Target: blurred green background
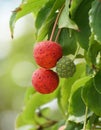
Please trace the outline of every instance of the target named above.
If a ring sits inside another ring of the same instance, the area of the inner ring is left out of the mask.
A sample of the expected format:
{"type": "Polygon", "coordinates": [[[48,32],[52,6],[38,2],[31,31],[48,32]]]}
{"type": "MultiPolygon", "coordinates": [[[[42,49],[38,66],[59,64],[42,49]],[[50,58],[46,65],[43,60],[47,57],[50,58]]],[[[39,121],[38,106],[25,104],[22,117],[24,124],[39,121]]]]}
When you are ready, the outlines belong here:
{"type": "Polygon", "coordinates": [[[27,88],[31,86],[31,77],[32,73],[35,69],[36,68],[34,62],[32,54],[34,41],[33,31],[34,29],[33,22],[33,18],[31,14],[24,17],[16,23],[15,31],[14,35],[14,39],[11,39],[9,25],[9,20],[12,12],[21,2],[21,0],[0,0],[0,130],[14,130],[14,124],[17,113],[19,113],[21,110],[23,105],[24,97],[25,92],[27,88]]]}

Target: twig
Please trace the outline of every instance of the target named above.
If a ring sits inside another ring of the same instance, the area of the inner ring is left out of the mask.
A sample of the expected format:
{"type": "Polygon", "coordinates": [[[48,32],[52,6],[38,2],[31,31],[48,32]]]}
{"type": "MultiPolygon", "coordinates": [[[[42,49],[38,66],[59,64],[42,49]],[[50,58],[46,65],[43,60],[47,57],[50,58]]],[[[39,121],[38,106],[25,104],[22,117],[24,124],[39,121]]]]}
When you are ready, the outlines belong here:
{"type": "Polygon", "coordinates": [[[60,10],[56,18],[52,31],[51,35],[49,40],[52,41],[53,37],[56,27],[57,24],[61,13],[64,7],[64,5],[63,5],[60,10]]]}
{"type": "Polygon", "coordinates": [[[57,33],[55,40],[56,43],[57,41],[61,31],[61,28],[60,28],[57,33]]]}

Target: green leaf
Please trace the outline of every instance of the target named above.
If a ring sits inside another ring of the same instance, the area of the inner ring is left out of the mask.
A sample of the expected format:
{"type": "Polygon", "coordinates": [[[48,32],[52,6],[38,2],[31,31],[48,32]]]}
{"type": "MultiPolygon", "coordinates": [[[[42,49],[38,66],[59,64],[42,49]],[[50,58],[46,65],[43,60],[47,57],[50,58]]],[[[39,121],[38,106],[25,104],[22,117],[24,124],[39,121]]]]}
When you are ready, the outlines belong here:
{"type": "Polygon", "coordinates": [[[73,115],[79,117],[79,116],[83,116],[85,113],[85,108],[86,108],[84,103],[81,97],[81,94],[82,86],[86,84],[85,83],[89,80],[90,80],[90,77],[88,76],[83,78],[82,78],[76,81],[72,86],[71,93],[69,101],[69,106],[68,111],[70,115],[73,115]]]}
{"type": "Polygon", "coordinates": [[[69,110],[69,114],[74,115],[79,117],[80,116],[84,115],[85,111],[85,105],[82,100],[81,95],[81,91],[82,87],[81,87],[77,89],[73,94],[70,99],[69,110]],[[78,104],[80,105],[77,105],[78,104]]]}
{"type": "Polygon", "coordinates": [[[23,119],[22,114],[19,114],[16,119],[16,126],[15,127],[17,128],[21,126],[26,125],[26,124],[23,119]]]}
{"type": "Polygon", "coordinates": [[[95,113],[91,113],[93,114],[89,117],[89,121],[86,128],[88,129],[92,129],[92,124],[96,125],[99,121],[99,115],[98,117],[95,113]]]}
{"type": "Polygon", "coordinates": [[[67,113],[68,109],[69,99],[71,92],[71,88],[73,84],[74,82],[75,84],[75,81],[84,76],[85,76],[85,71],[86,67],[85,63],[80,63],[76,65],[76,71],[73,77],[66,79],[60,79],[63,80],[61,86],[60,95],[58,97],[58,101],[60,105],[60,107],[64,113],[67,113]]]}
{"type": "Polygon", "coordinates": [[[54,22],[54,19],[55,15],[54,17],[55,14],[52,15],[54,16],[50,19],[48,19],[49,15],[50,15],[50,11],[51,11],[53,6],[55,2],[54,0],[49,0],[51,1],[48,1],[45,5],[39,12],[37,15],[35,22],[36,30],[37,37],[37,41],[43,40],[48,32],[49,30],[50,25],[54,22]]]}
{"type": "Polygon", "coordinates": [[[60,78],[60,80],[59,87],[60,87],[57,97],[58,105],[60,108],[63,114],[65,114],[62,103],[62,101],[61,101],[63,97],[62,98],[62,94],[61,91],[65,80],[63,79],[65,78],[60,78]]]}
{"type": "Polygon", "coordinates": [[[23,116],[21,112],[16,118],[16,121],[15,128],[19,128],[23,126],[29,126],[27,125],[32,126],[33,126],[34,122],[32,124],[28,124],[28,122],[26,122],[23,118],[23,116]]]}
{"type": "Polygon", "coordinates": [[[37,42],[41,41],[46,38],[46,36],[49,30],[50,31],[49,29],[51,24],[52,24],[52,21],[54,21],[54,18],[49,21],[46,22],[48,23],[43,24],[43,25],[39,30],[38,32],[37,30],[37,36],[36,40],[37,42]]]}
{"type": "Polygon", "coordinates": [[[35,93],[31,98],[25,107],[24,111],[23,112],[23,118],[29,122],[33,122],[34,118],[36,115],[35,113],[36,109],[37,109],[44,104],[45,104],[51,101],[56,98],[58,90],[56,90],[56,91],[50,94],[46,94],[44,95],[39,93],[35,93]]]}
{"type": "Polygon", "coordinates": [[[59,26],[59,28],[65,28],[63,27],[73,29],[75,30],[78,30],[78,27],[74,21],[70,19],[69,14],[69,8],[70,0],[66,0],[64,9],[63,10],[60,16],[58,24],[59,26]],[[65,17],[65,21],[64,19],[65,17]]]}
{"type": "Polygon", "coordinates": [[[42,115],[49,118],[49,114],[51,111],[49,107],[45,107],[45,108],[39,108],[39,117],[45,118],[44,117],[42,117],[42,115]],[[41,114],[43,114],[41,115],[41,114]],[[41,116],[40,115],[41,115],[41,116]]]}
{"type": "Polygon", "coordinates": [[[71,121],[68,121],[66,125],[66,126],[65,130],[81,130],[82,128],[82,124],[77,125],[79,124],[76,123],[71,121]]]}
{"type": "Polygon", "coordinates": [[[28,87],[30,88],[27,88],[24,98],[25,105],[26,104],[27,104],[31,97],[31,95],[32,97],[35,92],[36,92],[33,87],[28,87]]]}
{"type": "Polygon", "coordinates": [[[48,1],[46,0],[40,0],[40,2],[36,0],[31,0],[33,1],[26,2],[22,2],[22,4],[13,11],[11,16],[10,19],[10,25],[11,35],[13,38],[14,28],[15,24],[17,20],[18,20],[22,17],[30,13],[34,12],[35,16],[37,14],[41,7],[42,9],[43,5],[48,1]]]}
{"type": "Polygon", "coordinates": [[[91,4],[93,0],[89,0],[88,2],[88,0],[84,0],[84,2],[83,0],[79,6],[76,11],[73,19],[77,24],[79,28],[80,31],[78,32],[76,32],[77,39],[82,48],[84,48],[86,51],[88,49],[89,43],[89,37],[91,33],[90,30],[89,23],[88,14],[90,7],[91,9],[91,4]]]}
{"type": "Polygon", "coordinates": [[[47,2],[43,8],[41,8],[37,15],[35,22],[35,25],[37,30],[41,28],[41,27],[44,23],[47,18],[47,17],[49,14],[53,6],[53,4],[56,2],[53,0],[51,0],[47,2]]]}
{"type": "Polygon", "coordinates": [[[93,35],[92,37],[91,35],[90,40],[88,51],[87,54],[88,52],[88,57],[90,62],[95,65],[96,65],[96,59],[99,51],[101,51],[101,44],[99,44],[96,40],[95,42],[93,35]]]}
{"type": "Polygon", "coordinates": [[[71,16],[73,18],[76,11],[83,0],[72,0],[71,3],[70,10],[69,8],[71,16]]]}
{"type": "Polygon", "coordinates": [[[87,106],[88,106],[88,108],[92,110],[96,115],[101,116],[101,94],[97,92],[95,88],[93,83],[93,79],[91,79],[91,80],[87,82],[84,86],[82,90],[82,98],[87,106]]]}
{"type": "MultiPolygon", "coordinates": [[[[55,18],[56,18],[56,11],[61,8],[65,0],[55,0],[53,3],[53,0],[51,1],[53,5],[54,6],[52,6],[50,11],[47,13],[47,18],[45,15],[44,23],[43,21],[41,28],[39,23],[40,30],[39,28],[37,31],[37,41],[40,41],[44,39],[47,34],[50,30],[49,29],[53,23],[55,18]]],[[[47,7],[48,6],[46,5],[51,3],[49,2],[44,6],[47,6],[43,8],[45,8],[45,11],[47,7]]],[[[43,12],[42,13],[43,15],[43,12]]]]}
{"type": "Polygon", "coordinates": [[[75,54],[75,52],[77,48],[77,44],[75,34],[71,29],[71,32],[68,32],[70,31],[66,28],[63,28],[61,31],[61,32],[59,36],[58,41],[61,45],[63,49],[63,54],[66,55],[71,54],[75,54]]]}
{"type": "Polygon", "coordinates": [[[94,80],[94,84],[95,88],[97,91],[97,92],[101,94],[101,70],[95,75],[94,80]]]}
{"type": "Polygon", "coordinates": [[[100,44],[101,42],[101,28],[100,30],[101,26],[101,1],[99,0],[95,0],[92,5],[92,7],[89,13],[89,17],[90,25],[92,33],[94,33],[94,37],[96,41],[97,40],[100,44]]]}

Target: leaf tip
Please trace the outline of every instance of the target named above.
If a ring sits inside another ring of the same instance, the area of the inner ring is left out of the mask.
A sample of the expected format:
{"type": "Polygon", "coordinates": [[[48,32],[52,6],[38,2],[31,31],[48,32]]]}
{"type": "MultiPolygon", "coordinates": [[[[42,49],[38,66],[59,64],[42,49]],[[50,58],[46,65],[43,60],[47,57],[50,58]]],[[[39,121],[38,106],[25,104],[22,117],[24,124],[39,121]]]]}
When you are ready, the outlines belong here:
{"type": "Polygon", "coordinates": [[[16,10],[11,11],[14,13],[15,12],[16,13],[22,10],[21,6],[18,7],[14,9],[16,10]]]}

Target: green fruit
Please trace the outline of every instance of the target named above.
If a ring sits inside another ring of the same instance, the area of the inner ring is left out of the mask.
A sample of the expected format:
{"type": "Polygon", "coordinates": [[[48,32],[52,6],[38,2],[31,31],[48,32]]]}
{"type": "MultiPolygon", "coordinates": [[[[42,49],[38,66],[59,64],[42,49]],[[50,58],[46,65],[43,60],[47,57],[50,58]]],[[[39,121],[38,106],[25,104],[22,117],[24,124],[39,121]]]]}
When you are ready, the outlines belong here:
{"type": "Polygon", "coordinates": [[[66,56],[64,56],[57,62],[56,66],[56,70],[58,74],[61,78],[65,78],[72,77],[76,70],[76,67],[73,61],[66,56]]]}

